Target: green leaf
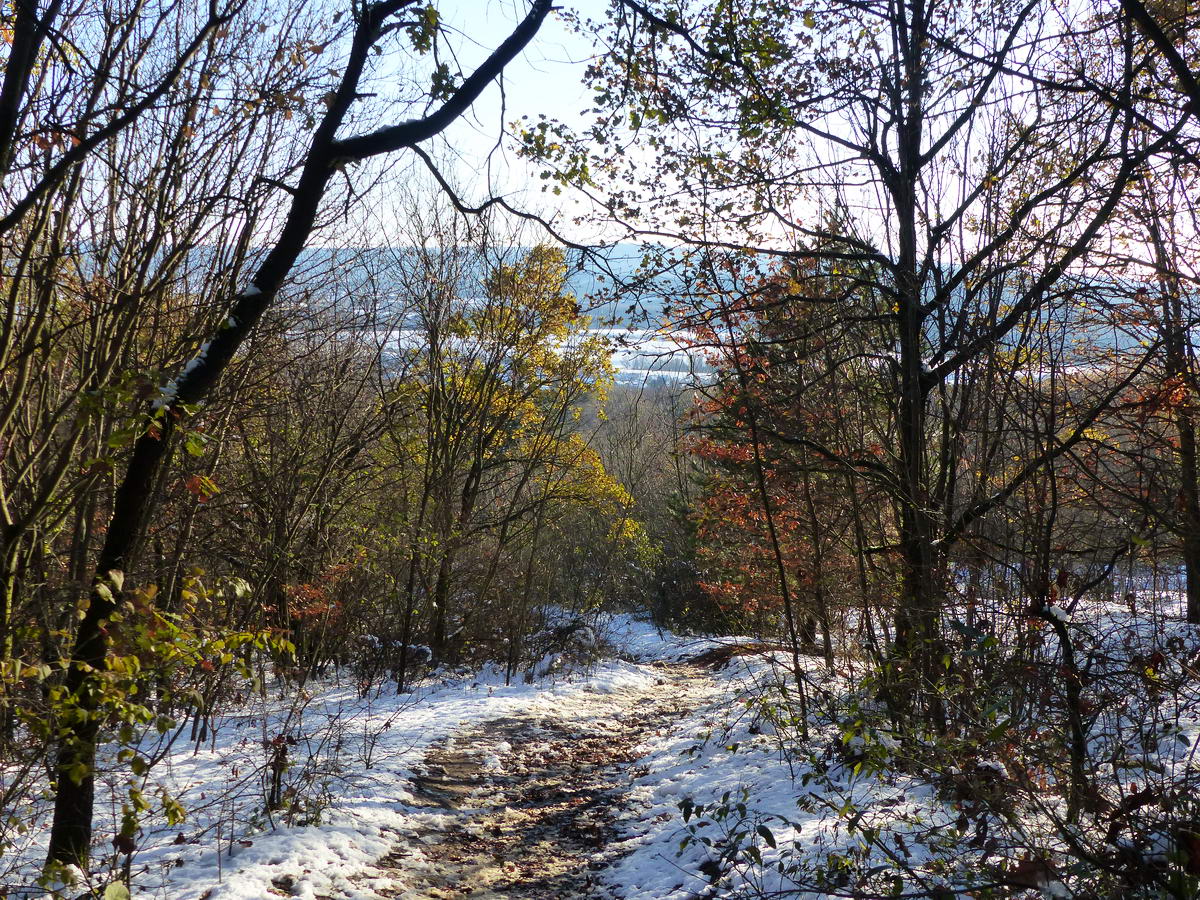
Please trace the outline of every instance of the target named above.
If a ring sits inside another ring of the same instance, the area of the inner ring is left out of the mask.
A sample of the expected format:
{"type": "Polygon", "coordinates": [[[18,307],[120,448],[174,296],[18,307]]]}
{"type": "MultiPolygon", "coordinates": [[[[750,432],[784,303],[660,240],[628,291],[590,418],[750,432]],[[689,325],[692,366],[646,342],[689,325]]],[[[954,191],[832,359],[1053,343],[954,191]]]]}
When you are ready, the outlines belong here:
{"type": "Polygon", "coordinates": [[[770,829],[765,824],[759,824],[756,829],[756,833],[763,839],[765,843],[773,849],[777,847],[776,839],[774,837],[770,829]]]}
{"type": "Polygon", "coordinates": [[[205,448],[206,440],[200,433],[192,432],[187,435],[184,440],[184,446],[187,453],[191,456],[198,457],[203,455],[205,448]]]}
{"type": "Polygon", "coordinates": [[[103,896],[103,900],[130,900],[130,892],[128,888],[125,884],[118,882],[113,882],[106,887],[103,896]]]}

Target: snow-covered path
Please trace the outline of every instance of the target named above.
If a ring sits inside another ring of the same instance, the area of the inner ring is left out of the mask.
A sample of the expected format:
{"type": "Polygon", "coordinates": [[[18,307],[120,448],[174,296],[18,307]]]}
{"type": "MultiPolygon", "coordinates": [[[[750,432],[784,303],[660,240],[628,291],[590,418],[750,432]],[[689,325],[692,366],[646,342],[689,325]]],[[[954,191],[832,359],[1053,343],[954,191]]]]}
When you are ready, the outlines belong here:
{"type": "MultiPolygon", "coordinates": [[[[661,786],[657,774],[670,770],[730,697],[730,685],[708,670],[685,663],[713,642],[676,637],[623,615],[606,620],[604,636],[625,658],[603,660],[585,671],[565,672],[508,685],[495,667],[463,677],[442,677],[412,695],[383,691],[362,697],[353,685],[311,685],[303,708],[280,706],[236,709],[218,722],[211,746],[178,748],[152,776],[189,808],[183,827],[149,827],[133,866],[133,896],[163,900],[259,900],[278,895],[317,900],[462,897],[664,897],[662,881],[674,881],[675,862],[664,830],[676,830],[680,781],[661,786]],[[314,816],[276,814],[273,824],[261,821],[264,735],[285,735],[291,749],[283,786],[292,810],[314,793],[320,801],[314,816]]],[[[27,852],[32,863],[41,851],[33,844],[27,852]]]]}
{"type": "Polygon", "coordinates": [[[632,683],[607,692],[586,689],[551,709],[485,721],[462,729],[432,747],[412,780],[422,804],[399,825],[396,846],[366,877],[380,887],[388,880],[396,886],[382,890],[383,895],[404,898],[550,898],[619,896],[604,883],[603,868],[623,854],[620,814],[646,738],[665,735],[689,711],[711,682],[701,670],[683,664],[657,667],[658,676],[642,684],[632,683]]]}

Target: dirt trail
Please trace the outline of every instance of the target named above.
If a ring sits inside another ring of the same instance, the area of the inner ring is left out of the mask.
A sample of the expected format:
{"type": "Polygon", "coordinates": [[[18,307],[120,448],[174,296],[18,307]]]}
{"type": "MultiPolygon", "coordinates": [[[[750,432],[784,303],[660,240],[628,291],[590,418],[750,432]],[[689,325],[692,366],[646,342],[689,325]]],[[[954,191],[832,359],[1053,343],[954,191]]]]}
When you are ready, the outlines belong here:
{"type": "Polygon", "coordinates": [[[437,823],[401,840],[394,851],[379,862],[379,874],[406,886],[387,895],[408,900],[441,900],[470,897],[474,900],[506,900],[609,897],[597,873],[622,855],[615,823],[626,785],[638,775],[636,746],[652,733],[662,732],[692,708],[689,680],[706,677],[699,668],[679,664],[663,668],[658,683],[645,689],[587,694],[544,715],[493,720],[454,735],[432,748],[412,784],[437,823]]]}

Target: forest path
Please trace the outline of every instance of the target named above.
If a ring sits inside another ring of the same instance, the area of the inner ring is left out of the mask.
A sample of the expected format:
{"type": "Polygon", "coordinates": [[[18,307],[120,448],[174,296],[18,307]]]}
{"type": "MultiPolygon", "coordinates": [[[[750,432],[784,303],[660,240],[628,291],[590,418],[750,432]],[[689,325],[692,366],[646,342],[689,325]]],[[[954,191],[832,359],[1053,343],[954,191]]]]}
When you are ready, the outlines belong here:
{"type": "Polygon", "coordinates": [[[658,664],[658,677],[646,687],[586,692],[542,713],[497,718],[454,733],[431,748],[411,782],[423,803],[420,827],[403,832],[394,850],[378,862],[374,877],[403,886],[384,891],[382,895],[407,900],[558,898],[613,897],[596,875],[624,853],[616,823],[629,785],[637,776],[638,745],[654,733],[663,734],[696,706],[712,682],[703,669],[687,664],[658,664]]]}

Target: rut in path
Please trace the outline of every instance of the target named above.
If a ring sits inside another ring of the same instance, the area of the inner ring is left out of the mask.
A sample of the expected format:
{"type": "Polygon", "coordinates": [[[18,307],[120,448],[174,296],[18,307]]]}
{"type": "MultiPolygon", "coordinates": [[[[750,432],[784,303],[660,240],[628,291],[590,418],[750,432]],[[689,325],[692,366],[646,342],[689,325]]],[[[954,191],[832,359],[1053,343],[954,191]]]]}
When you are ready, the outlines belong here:
{"type": "Polygon", "coordinates": [[[613,897],[597,875],[623,853],[614,819],[623,805],[624,788],[636,775],[637,745],[648,735],[665,729],[689,710],[687,680],[704,676],[693,666],[670,666],[652,689],[591,695],[595,700],[572,703],[543,716],[496,719],[455,735],[427,753],[422,771],[413,780],[415,792],[431,808],[447,811],[449,826],[415,834],[417,849],[407,838],[377,864],[380,871],[406,886],[391,896],[408,900],[458,898],[505,900],[613,897]]]}

